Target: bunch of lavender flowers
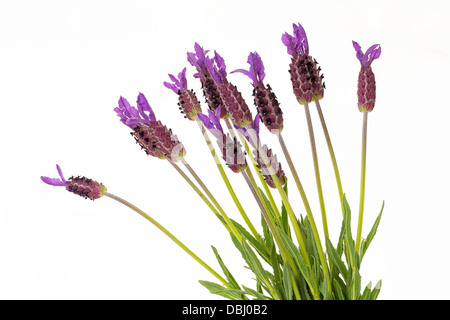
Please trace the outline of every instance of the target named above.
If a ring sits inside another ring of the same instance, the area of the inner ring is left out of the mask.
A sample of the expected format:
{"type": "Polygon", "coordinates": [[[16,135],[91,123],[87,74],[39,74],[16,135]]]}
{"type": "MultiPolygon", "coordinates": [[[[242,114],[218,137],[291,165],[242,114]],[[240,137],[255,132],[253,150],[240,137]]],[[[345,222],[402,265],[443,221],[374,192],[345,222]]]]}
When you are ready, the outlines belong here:
{"type": "Polygon", "coordinates": [[[330,299],[343,300],[376,299],[380,291],[381,280],[372,288],[371,281],[363,289],[360,271],[362,260],[378,228],[384,205],[367,236],[362,238],[362,228],[364,208],[368,113],[374,109],[376,88],[372,62],[381,55],[380,45],[373,45],[364,53],[358,43],[352,41],[361,67],[357,83],[357,105],[363,116],[360,203],[356,241],[351,230],[351,210],[344,194],[336,157],[319,100],[324,98],[325,85],[318,62],[310,55],[305,29],[299,24],[293,24],[293,34],[284,33],[281,39],[291,57],[289,72],[295,97],[305,111],[320,205],[323,236],[319,232],[306,192],[282,135],[285,124],[279,100],[271,86],[265,82],[267,77],[261,56],[253,51],[247,57],[248,69],[236,69],[230,73],[239,72],[251,79],[255,117],[238,88],[229,80],[224,58],[214,50],[214,54],[195,43],[194,52],[187,52],[188,63],[195,68],[194,79],[199,80],[207,108],[206,113],[194,90],[189,88],[185,68],[176,76],[169,74],[170,82],[164,82],[164,86],[173,91],[178,97],[177,105],[188,121],[196,123],[229,194],[236,207],[236,211],[226,212],[195,170],[186,160],[186,148],[166,125],[157,119],[145,95],[139,92],[135,108],[122,96],[115,111],[136,142],[146,154],[168,162],[182,177],[216,217],[248,268],[254,273],[254,288],[240,284],[227,267],[216,248],[212,248],[221,272],[216,270],[204,261],[167,229],[138,207],[109,192],[104,185],[89,178],[77,176],[66,180],[58,164],[57,169],[60,178],[41,177],[42,181],[50,185],[64,187],[68,191],[93,201],[106,196],[130,208],[148,220],[210,273],[218,282],[198,281],[212,293],[232,300],[265,299],[285,300],[330,299]],[[313,101],[316,106],[334,169],[342,214],[342,225],[337,241],[330,240],[314,133],[309,106],[313,101]],[[288,174],[271,148],[262,140],[260,122],[273,134],[277,136],[286,162],[302,200],[300,205],[288,198],[288,174]],[[258,206],[261,215],[259,231],[241,203],[248,203],[230,182],[229,174],[241,175],[258,206]],[[241,217],[245,224],[237,222],[241,217]],[[299,214],[303,209],[306,215],[299,214]]]}

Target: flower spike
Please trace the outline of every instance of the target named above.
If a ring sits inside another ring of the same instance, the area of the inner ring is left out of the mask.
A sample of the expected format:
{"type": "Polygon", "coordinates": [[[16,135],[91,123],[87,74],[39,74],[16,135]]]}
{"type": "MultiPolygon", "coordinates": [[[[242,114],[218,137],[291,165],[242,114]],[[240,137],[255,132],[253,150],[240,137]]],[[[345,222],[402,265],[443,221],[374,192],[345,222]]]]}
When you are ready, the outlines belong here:
{"type": "Polygon", "coordinates": [[[222,99],[224,106],[229,114],[231,119],[234,124],[240,127],[244,127],[252,121],[252,115],[246,103],[241,94],[237,89],[237,87],[228,81],[226,77],[227,73],[224,59],[215,51],[214,62],[211,69],[213,72],[213,78],[217,83],[220,95],[222,99]]]}
{"type": "Polygon", "coordinates": [[[293,27],[294,29],[293,36],[286,33],[282,35],[282,43],[287,46],[287,51],[291,56],[291,62],[289,71],[291,75],[291,80],[295,96],[300,104],[304,104],[309,103],[316,99],[319,100],[323,98],[325,86],[322,82],[323,74],[319,74],[321,70],[316,60],[309,55],[309,47],[305,31],[300,24],[296,25],[294,23],[293,27]]]}
{"type": "Polygon", "coordinates": [[[107,191],[107,189],[104,185],[93,180],[88,178],[79,176],[75,177],[70,177],[67,182],[64,177],[61,170],[59,165],[56,165],[58,173],[59,173],[60,179],[56,178],[52,178],[41,176],[41,180],[46,183],[50,185],[57,186],[65,186],[67,191],[74,193],[87,199],[95,200],[103,196],[103,192],[107,191]]]}
{"type": "Polygon", "coordinates": [[[170,89],[174,92],[178,94],[179,98],[178,97],[179,102],[178,103],[180,111],[185,114],[185,118],[191,120],[195,120],[195,115],[202,111],[200,103],[197,98],[193,90],[188,90],[187,86],[186,73],[186,67],[178,74],[178,78],[169,73],[169,76],[173,83],[165,82],[164,83],[165,86],[170,89]]]}
{"type": "MultiPolygon", "coordinates": [[[[212,72],[216,73],[213,67],[213,62],[211,58],[207,57],[208,50],[205,51],[197,42],[194,47],[195,52],[188,52],[187,54],[189,63],[196,68],[197,72],[193,77],[197,78],[201,81],[203,93],[209,108],[211,111],[215,112],[219,106],[223,106],[223,102],[220,95],[218,86],[214,79],[211,73],[212,72]]],[[[222,108],[221,118],[227,117],[227,110],[224,108],[222,108]]]]}
{"type": "Polygon", "coordinates": [[[250,66],[249,70],[241,69],[234,70],[232,73],[236,72],[240,72],[248,76],[252,80],[254,101],[256,107],[261,120],[272,133],[282,132],[283,126],[283,121],[282,112],[275,94],[272,91],[270,84],[266,86],[263,82],[264,78],[265,78],[264,65],[261,58],[257,52],[251,52],[248,57],[247,61],[250,66]]]}
{"type": "Polygon", "coordinates": [[[379,44],[372,45],[365,53],[362,52],[361,47],[357,42],[353,41],[353,46],[356,51],[356,58],[361,62],[361,67],[358,79],[358,89],[357,93],[358,99],[358,107],[361,112],[370,112],[373,110],[376,98],[376,86],[375,77],[371,67],[371,64],[374,60],[379,58],[381,53],[381,48],[379,44]]]}
{"type": "Polygon", "coordinates": [[[161,121],[157,120],[145,96],[141,92],[137,99],[138,109],[131,106],[125,98],[121,97],[119,100],[119,107],[114,108],[122,123],[133,129],[132,135],[136,141],[147,154],[162,159],[168,159],[175,162],[180,160],[185,155],[186,151],[182,143],[178,140],[177,136],[172,134],[172,130],[163,125],[161,121]]]}

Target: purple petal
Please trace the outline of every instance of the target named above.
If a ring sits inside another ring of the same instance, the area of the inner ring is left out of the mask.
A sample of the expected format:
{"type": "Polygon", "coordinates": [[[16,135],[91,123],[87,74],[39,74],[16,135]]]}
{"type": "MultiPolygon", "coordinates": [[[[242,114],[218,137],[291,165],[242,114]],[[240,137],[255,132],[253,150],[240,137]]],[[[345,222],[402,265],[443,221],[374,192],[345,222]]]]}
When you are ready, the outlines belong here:
{"type": "Polygon", "coordinates": [[[209,73],[217,83],[222,84],[224,79],[224,78],[217,68],[214,64],[214,60],[208,57],[207,56],[205,61],[206,63],[206,67],[209,73]]]}
{"type": "Polygon", "coordinates": [[[41,176],[41,179],[44,183],[55,186],[66,186],[67,184],[67,182],[64,182],[57,178],[52,178],[41,176]]]}
{"type": "Polygon", "coordinates": [[[170,74],[169,73],[169,77],[178,87],[180,84],[179,80],[174,76],[175,75],[170,74]]]}
{"type": "Polygon", "coordinates": [[[255,76],[255,77],[254,81],[262,83],[265,76],[264,67],[263,63],[260,57],[257,52],[255,52],[249,54],[248,61],[247,61],[250,65],[250,71],[251,73],[252,71],[255,76]]]}
{"type": "Polygon", "coordinates": [[[183,90],[187,90],[187,86],[186,73],[186,66],[182,71],[182,72],[178,74],[178,77],[180,81],[180,89],[183,90]]]}
{"type": "Polygon", "coordinates": [[[41,179],[44,183],[55,186],[67,186],[68,184],[63,175],[60,167],[58,166],[60,165],[56,165],[58,173],[60,177],[59,179],[57,178],[51,178],[43,176],[41,176],[41,179]]]}
{"type": "Polygon", "coordinates": [[[199,118],[202,122],[205,127],[217,138],[220,138],[223,134],[222,128],[219,126],[220,129],[216,128],[216,126],[213,120],[217,120],[213,113],[209,110],[208,111],[210,115],[209,117],[202,113],[201,112],[197,114],[199,118]]]}
{"type": "Polygon", "coordinates": [[[287,51],[289,55],[293,56],[296,54],[295,45],[295,40],[290,34],[286,33],[285,32],[282,36],[282,43],[287,47],[287,51]]]}
{"type": "Polygon", "coordinates": [[[299,22],[298,25],[293,24],[294,31],[294,35],[296,39],[297,51],[298,54],[308,54],[308,43],[306,33],[304,29],[299,22]]]}
{"type": "Polygon", "coordinates": [[[208,116],[200,112],[198,113],[197,114],[198,118],[200,119],[205,127],[210,130],[213,129],[214,129],[214,124],[213,124],[208,116]]]}
{"type": "Polygon", "coordinates": [[[372,63],[372,61],[378,58],[380,58],[379,57],[381,53],[381,48],[379,44],[374,44],[376,45],[372,45],[366,52],[364,56],[364,59],[368,67],[371,63],[372,63]]]}
{"type": "Polygon", "coordinates": [[[308,44],[306,33],[303,27],[299,24],[293,24],[293,36],[285,32],[282,36],[282,42],[286,45],[288,53],[289,54],[294,57],[301,55],[308,54],[309,49],[308,44]]]}
{"type": "Polygon", "coordinates": [[[363,59],[364,55],[361,49],[361,47],[357,42],[353,41],[351,42],[353,42],[353,46],[357,53],[356,54],[357,59],[360,60],[361,63],[363,63],[363,59]]]}
{"type": "Polygon", "coordinates": [[[164,82],[164,84],[167,88],[172,90],[173,92],[178,93],[179,90],[177,86],[174,84],[166,82],[164,82]]]}
{"type": "Polygon", "coordinates": [[[254,121],[251,123],[251,127],[255,130],[257,136],[259,136],[260,128],[260,117],[259,112],[255,117],[254,121]]]}
{"type": "Polygon", "coordinates": [[[59,175],[61,179],[61,181],[66,182],[67,182],[64,177],[61,169],[59,165],[57,163],[56,167],[59,175]]]}
{"type": "Polygon", "coordinates": [[[143,118],[152,122],[156,121],[156,119],[155,115],[143,93],[139,93],[137,100],[138,109],[140,114],[143,118]],[[148,112],[148,116],[146,113],[144,112],[148,112]]]}
{"type": "Polygon", "coordinates": [[[210,110],[208,110],[209,116],[210,119],[216,128],[222,132],[223,132],[223,130],[220,123],[221,107],[222,106],[218,106],[218,107],[216,110],[216,114],[215,114],[210,110]]]}
{"type": "Polygon", "coordinates": [[[215,50],[215,55],[214,59],[216,63],[218,68],[218,72],[222,78],[226,78],[227,75],[225,61],[215,50]]]}
{"type": "Polygon", "coordinates": [[[253,80],[251,76],[252,75],[248,70],[242,69],[237,69],[232,71],[229,73],[234,73],[238,72],[242,73],[247,76],[251,78],[253,80]]]}

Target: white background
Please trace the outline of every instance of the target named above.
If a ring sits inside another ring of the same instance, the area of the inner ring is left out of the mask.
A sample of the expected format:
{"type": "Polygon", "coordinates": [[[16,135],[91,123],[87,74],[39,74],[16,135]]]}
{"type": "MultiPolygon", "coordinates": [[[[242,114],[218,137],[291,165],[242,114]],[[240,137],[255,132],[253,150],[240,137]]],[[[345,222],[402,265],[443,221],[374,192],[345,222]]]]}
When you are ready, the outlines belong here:
{"type": "MultiPolygon", "coordinates": [[[[177,74],[187,65],[188,83],[201,98],[200,85],[191,75],[196,71],[187,63],[186,54],[197,42],[207,49],[216,50],[224,57],[229,71],[246,66],[249,51],[259,51],[266,68],[266,83],[271,84],[281,103],[285,121],[284,135],[320,226],[320,215],[304,112],[294,98],[287,70],[290,59],[280,39],[283,32],[292,32],[292,23],[300,22],[307,32],[311,54],[318,60],[324,72],[327,87],[322,105],[338,160],[345,192],[352,208],[355,230],[359,196],[361,125],[362,116],[356,105],[356,83],[359,67],[351,41],[357,40],[364,50],[376,42],[382,45],[382,55],[372,65],[377,79],[377,103],[369,118],[366,200],[363,234],[367,234],[384,200],[386,204],[379,230],[363,262],[362,273],[364,286],[370,281],[384,281],[379,299],[449,299],[448,256],[450,213],[448,203],[449,183],[449,122],[448,84],[449,63],[448,22],[449,6],[447,1],[275,1],[203,1],[2,1],[0,5],[1,188],[0,213],[0,299],[216,299],[197,280],[216,281],[213,277],[152,225],[132,211],[108,198],[90,201],[41,182],[40,175],[56,177],[55,163],[60,164],[66,176],[84,175],[104,183],[109,191],[130,201],[151,215],[218,271],[210,244],[216,247],[240,283],[253,287],[251,276],[243,267],[244,263],[222,226],[204,204],[167,162],[145,155],[130,136],[128,128],[121,124],[113,109],[121,94],[133,104],[139,91],[146,95],[157,117],[175,132],[188,150],[186,158],[214,193],[231,217],[241,221],[209,154],[197,126],[179,114],[176,95],[162,85],[170,73],[177,74]]],[[[315,109],[311,106],[316,136],[331,237],[335,242],[342,222],[333,170],[315,109]]],[[[227,172],[246,210],[259,228],[257,208],[242,178],[227,172]]],[[[228,79],[239,87],[253,112],[250,81],[240,74],[231,74],[228,79]]],[[[290,172],[275,138],[263,128],[262,138],[277,154],[289,178],[290,172]]],[[[291,178],[291,198],[297,214],[305,214],[291,178]]]]}

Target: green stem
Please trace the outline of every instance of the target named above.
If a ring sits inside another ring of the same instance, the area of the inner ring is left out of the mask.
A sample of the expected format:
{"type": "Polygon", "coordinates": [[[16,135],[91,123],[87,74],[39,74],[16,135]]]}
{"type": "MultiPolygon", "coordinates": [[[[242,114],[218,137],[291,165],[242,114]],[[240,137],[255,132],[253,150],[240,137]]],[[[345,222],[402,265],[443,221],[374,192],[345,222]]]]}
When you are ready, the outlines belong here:
{"type": "Polygon", "coordinates": [[[310,138],[311,148],[313,158],[314,168],[319,199],[321,211],[324,234],[326,238],[329,238],[328,227],[326,213],[324,200],[322,187],[320,175],[318,159],[316,146],[313,127],[308,102],[304,106],[305,113],[307,121],[309,134],[310,138]]]}
{"type": "Polygon", "coordinates": [[[330,155],[334,169],[339,195],[341,206],[342,212],[344,216],[343,195],[343,189],[342,187],[340,175],[334,151],[332,145],[328,130],[326,124],[321,108],[319,101],[315,98],[315,102],[320,120],[322,125],[323,130],[327,143],[330,155]]]}
{"type": "Polygon", "coordinates": [[[207,264],[171,233],[154,219],[140,209],[123,199],[115,195],[108,192],[103,192],[103,195],[111,198],[130,208],[152,223],[155,226],[179,246],[193,258],[202,266],[227,287],[231,289],[232,287],[228,282],[207,264]]]}
{"type": "Polygon", "coordinates": [[[366,160],[367,138],[367,132],[368,112],[363,112],[363,119],[362,138],[362,142],[361,165],[361,174],[360,195],[359,214],[358,221],[358,225],[356,243],[356,250],[359,252],[361,240],[361,236],[363,220],[364,203],[365,193],[365,186],[366,164],[366,160]]]}
{"type": "MultiPolygon", "coordinates": [[[[217,167],[226,186],[235,204],[244,220],[249,228],[256,239],[259,239],[260,237],[258,233],[248,217],[239,200],[228,178],[218,157],[214,147],[202,123],[196,114],[195,119],[201,131],[206,143],[207,144],[214,159],[217,167]]],[[[240,240],[241,238],[239,235],[238,239],[240,240]]]]}
{"type": "MultiPolygon", "coordinates": [[[[208,206],[216,215],[220,216],[219,212],[217,210],[198,188],[181,169],[173,162],[169,160],[169,162],[183,177],[196,192],[208,206]]],[[[232,232],[235,237],[239,240],[241,240],[241,236],[238,231],[235,227],[234,225],[227,216],[223,216],[223,217],[227,223],[230,230],[228,231],[232,232]]]]}
{"type": "MultiPolygon", "coordinates": [[[[319,101],[319,100],[315,99],[315,102],[317,110],[321,123],[327,144],[332,162],[335,174],[338,190],[342,214],[344,218],[345,212],[343,201],[343,190],[339,171],[336,158],[329,133],[327,127],[319,101]]],[[[351,267],[354,267],[353,257],[349,253],[349,249],[346,245],[347,255],[350,260],[351,267]]],[[[348,243],[348,235],[346,234],[346,238],[348,243]]]]}

